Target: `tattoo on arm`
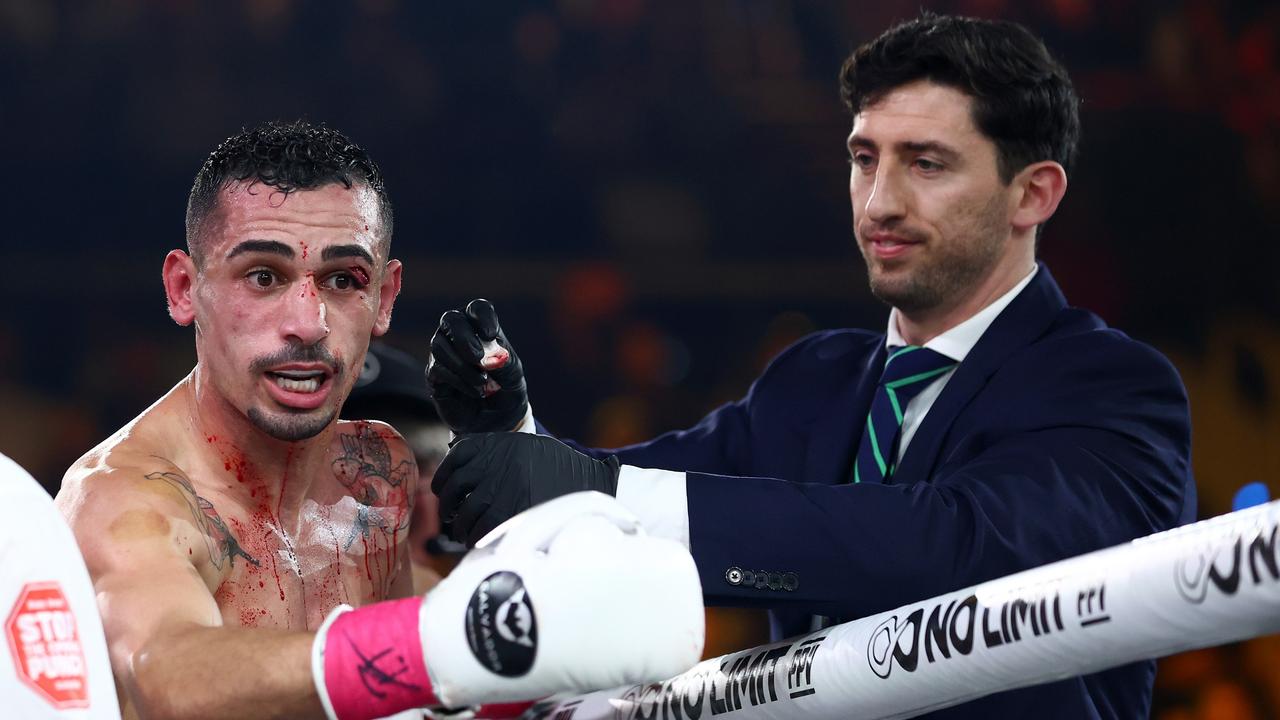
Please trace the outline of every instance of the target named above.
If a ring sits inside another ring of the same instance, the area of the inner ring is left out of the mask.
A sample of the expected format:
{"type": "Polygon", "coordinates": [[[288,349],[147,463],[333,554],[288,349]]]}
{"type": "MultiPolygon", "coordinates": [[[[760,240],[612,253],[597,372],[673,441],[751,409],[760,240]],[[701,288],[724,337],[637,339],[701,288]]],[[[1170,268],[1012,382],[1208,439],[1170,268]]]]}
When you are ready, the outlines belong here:
{"type": "Polygon", "coordinates": [[[205,540],[211,562],[220,571],[225,561],[233,567],[236,556],[242,557],[249,563],[260,568],[260,562],[245,552],[218,513],[211,502],[197,494],[189,479],[180,473],[170,472],[156,472],[145,475],[146,479],[163,481],[178,490],[188,505],[197,528],[205,540]]]}

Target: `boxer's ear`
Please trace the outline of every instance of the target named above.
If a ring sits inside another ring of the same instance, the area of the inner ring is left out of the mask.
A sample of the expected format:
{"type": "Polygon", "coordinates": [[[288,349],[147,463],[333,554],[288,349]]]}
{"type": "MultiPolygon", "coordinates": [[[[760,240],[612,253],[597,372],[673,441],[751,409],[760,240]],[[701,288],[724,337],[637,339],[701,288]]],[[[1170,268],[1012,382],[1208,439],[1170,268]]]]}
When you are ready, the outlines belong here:
{"type": "Polygon", "coordinates": [[[399,260],[392,259],[388,262],[383,274],[382,281],[378,289],[379,297],[379,305],[375,322],[372,333],[375,337],[383,335],[389,330],[393,306],[401,288],[401,280],[402,266],[399,260]]]}
{"type": "Polygon", "coordinates": [[[165,259],[162,271],[169,313],[172,319],[181,326],[191,325],[195,317],[193,298],[196,270],[192,258],[181,250],[176,249],[169,252],[165,259]]]}

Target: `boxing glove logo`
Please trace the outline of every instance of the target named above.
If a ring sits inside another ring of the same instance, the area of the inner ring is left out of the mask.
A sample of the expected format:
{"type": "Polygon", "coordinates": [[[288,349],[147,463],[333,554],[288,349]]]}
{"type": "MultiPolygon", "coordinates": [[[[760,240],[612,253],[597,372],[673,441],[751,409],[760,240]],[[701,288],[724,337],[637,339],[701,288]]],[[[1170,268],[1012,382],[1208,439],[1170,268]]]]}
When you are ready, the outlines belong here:
{"type": "Polygon", "coordinates": [[[496,627],[499,633],[505,640],[530,648],[535,647],[531,635],[533,628],[533,618],[531,605],[526,602],[526,591],[522,588],[515,594],[501,605],[498,611],[499,622],[496,627]]]}
{"type": "Polygon", "coordinates": [[[466,635],[470,649],[478,662],[493,673],[507,677],[519,677],[529,672],[535,659],[537,646],[537,624],[533,605],[520,577],[513,572],[501,571],[490,575],[479,583],[468,604],[466,616],[466,635]]]}

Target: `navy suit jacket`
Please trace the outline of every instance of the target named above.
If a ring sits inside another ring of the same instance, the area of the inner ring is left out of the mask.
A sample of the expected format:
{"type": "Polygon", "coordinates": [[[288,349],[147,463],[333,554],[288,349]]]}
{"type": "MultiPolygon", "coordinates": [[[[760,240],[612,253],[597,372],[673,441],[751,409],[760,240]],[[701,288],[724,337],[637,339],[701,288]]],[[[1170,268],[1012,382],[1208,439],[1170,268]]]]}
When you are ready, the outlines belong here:
{"type": "MultiPolygon", "coordinates": [[[[1094,314],[1070,307],[1044,266],[994,322],[955,372],[925,417],[888,484],[851,484],[853,460],[886,354],[884,334],[842,329],[809,335],[780,354],[741,400],[721,407],[688,430],[669,433],[643,444],[612,450],[624,464],[686,472],[691,549],[708,603],[774,608],[776,633],[797,634],[808,629],[791,621],[810,613],[853,619],[1191,522],[1197,500],[1190,467],[1190,430],[1186,392],[1175,370],[1160,353],[1107,326],[1094,314]],[[744,582],[733,570],[772,573],[769,583],[744,582]]],[[[1098,674],[1002,693],[931,714],[931,718],[1135,718],[1148,716],[1155,664],[1144,661],[1098,674]]]]}

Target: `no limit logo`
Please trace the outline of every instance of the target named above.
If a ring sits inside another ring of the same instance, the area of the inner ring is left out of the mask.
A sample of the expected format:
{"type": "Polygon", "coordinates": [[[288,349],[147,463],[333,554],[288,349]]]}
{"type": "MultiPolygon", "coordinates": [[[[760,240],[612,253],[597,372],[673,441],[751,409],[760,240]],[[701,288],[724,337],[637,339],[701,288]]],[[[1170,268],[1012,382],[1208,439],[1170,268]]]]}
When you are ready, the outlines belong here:
{"type": "Polygon", "coordinates": [[[815,695],[817,691],[812,682],[812,669],[816,653],[826,635],[798,642],[772,646],[723,657],[717,672],[686,674],[662,683],[632,686],[614,703],[616,720],[699,720],[705,714],[712,717],[750,707],[774,703],[783,698],[795,699],[815,695]],[[785,677],[786,688],[781,686],[785,677]]]}
{"type": "Polygon", "coordinates": [[[1175,565],[1175,582],[1178,592],[1188,603],[1199,604],[1204,602],[1212,585],[1224,596],[1231,597],[1237,593],[1245,576],[1244,569],[1247,565],[1249,581],[1255,586],[1265,582],[1280,582],[1280,557],[1277,553],[1277,526],[1273,525],[1269,532],[1261,529],[1246,546],[1244,535],[1236,535],[1234,541],[1207,548],[1192,557],[1184,557],[1175,565]]]}
{"type": "Polygon", "coordinates": [[[907,672],[916,672],[923,655],[929,664],[950,658],[953,652],[962,657],[972,653],[979,640],[988,648],[1022,641],[1024,636],[1035,637],[1065,630],[1059,594],[1027,600],[1019,598],[1002,603],[998,608],[980,608],[976,595],[970,595],[962,600],[935,604],[925,620],[926,607],[919,608],[900,619],[897,614],[891,615],[878,625],[868,641],[867,656],[870,667],[877,676],[887,680],[895,664],[907,672]]]}

